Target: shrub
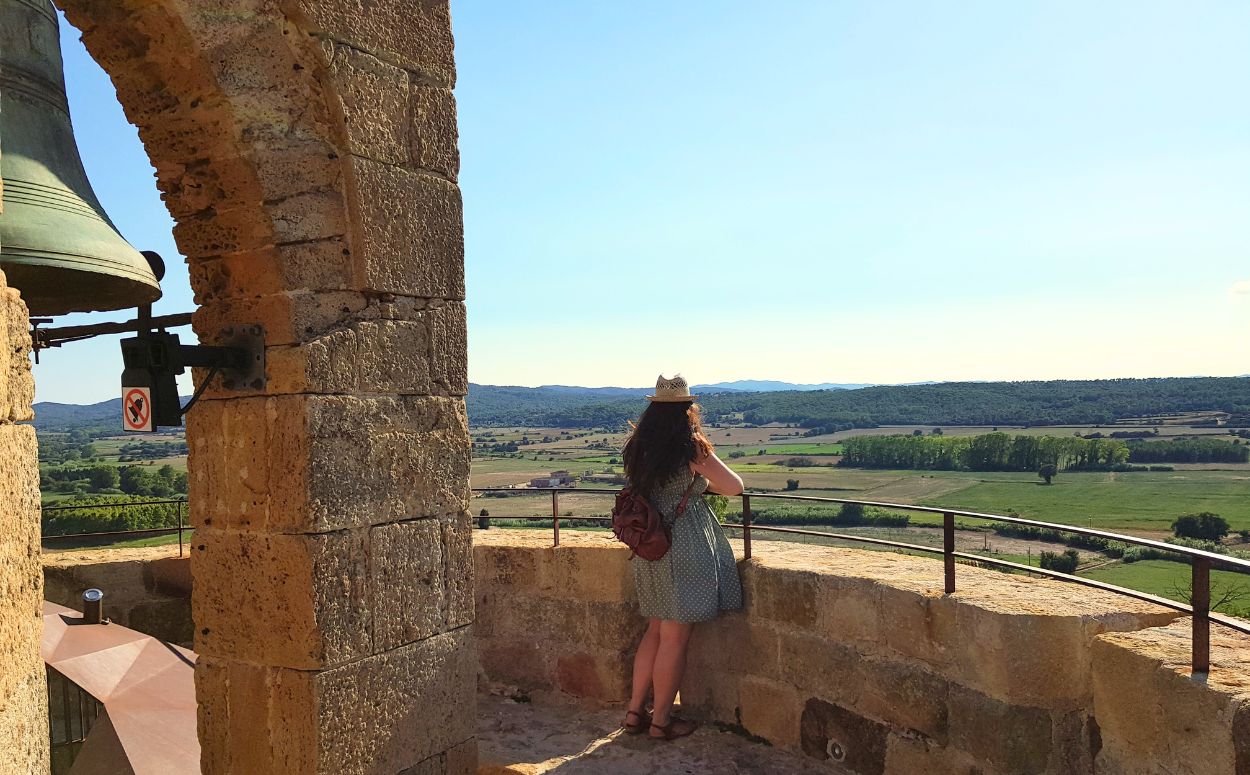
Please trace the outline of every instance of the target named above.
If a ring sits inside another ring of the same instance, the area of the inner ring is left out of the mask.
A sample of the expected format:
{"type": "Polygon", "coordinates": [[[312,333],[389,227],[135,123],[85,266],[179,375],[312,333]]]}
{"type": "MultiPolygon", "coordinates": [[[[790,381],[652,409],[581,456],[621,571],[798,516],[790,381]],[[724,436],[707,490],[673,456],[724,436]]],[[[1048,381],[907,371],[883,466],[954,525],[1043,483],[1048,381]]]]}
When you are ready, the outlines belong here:
{"type": "Polygon", "coordinates": [[[1189,514],[1178,517],[1171,526],[1175,536],[1179,538],[1194,538],[1218,541],[1226,536],[1230,529],[1227,521],[1221,517],[1211,512],[1202,512],[1195,514],[1189,514]]]}
{"type": "Polygon", "coordinates": [[[1046,552],[1041,552],[1040,563],[1042,568],[1070,574],[1075,572],[1079,564],[1079,553],[1075,550],[1069,549],[1062,553],[1046,552]]]}
{"type": "Polygon", "coordinates": [[[861,524],[864,518],[865,510],[861,504],[853,503],[846,503],[842,505],[837,517],[836,522],[841,524],[854,525],[861,524]]]}
{"type": "Polygon", "coordinates": [[[785,490],[790,491],[796,491],[799,487],[799,480],[795,479],[787,479],[786,483],[785,490]]]}
{"type": "Polygon", "coordinates": [[[1150,465],[1148,467],[1149,471],[1154,472],[1171,472],[1175,470],[1174,466],[1168,465],[1150,465]]]}

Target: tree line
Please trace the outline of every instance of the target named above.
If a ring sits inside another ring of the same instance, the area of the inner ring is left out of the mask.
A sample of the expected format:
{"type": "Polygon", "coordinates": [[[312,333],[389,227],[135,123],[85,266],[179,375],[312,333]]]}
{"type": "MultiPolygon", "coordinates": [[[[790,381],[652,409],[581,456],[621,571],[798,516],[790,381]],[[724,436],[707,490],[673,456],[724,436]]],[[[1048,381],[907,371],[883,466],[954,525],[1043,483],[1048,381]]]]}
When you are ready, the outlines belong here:
{"type": "Polygon", "coordinates": [[[162,466],[158,469],[150,466],[117,466],[106,464],[87,465],[65,465],[46,468],[40,475],[40,490],[45,493],[120,494],[161,497],[169,497],[187,494],[188,480],[186,471],[178,471],[168,464],[162,466]]]}
{"type": "Polygon", "coordinates": [[[1135,440],[1128,442],[1130,453],[1130,461],[1134,463],[1241,463],[1250,462],[1250,447],[1225,440],[1205,438],[1196,438],[1146,442],[1135,440]]]}
{"type": "Polygon", "coordinates": [[[869,468],[990,471],[1037,471],[1044,465],[1052,464],[1061,470],[1095,470],[1126,464],[1130,455],[1127,444],[1119,440],[1067,437],[1014,435],[998,432],[972,436],[911,436],[897,435],[852,437],[843,442],[842,465],[869,468]]]}
{"type": "Polygon", "coordinates": [[[52,536],[82,533],[137,530],[178,526],[178,505],[171,503],[160,504],[147,502],[158,499],[150,497],[130,497],[121,502],[106,496],[86,496],[60,505],[77,507],[70,509],[45,508],[41,522],[44,535],[52,536]]]}

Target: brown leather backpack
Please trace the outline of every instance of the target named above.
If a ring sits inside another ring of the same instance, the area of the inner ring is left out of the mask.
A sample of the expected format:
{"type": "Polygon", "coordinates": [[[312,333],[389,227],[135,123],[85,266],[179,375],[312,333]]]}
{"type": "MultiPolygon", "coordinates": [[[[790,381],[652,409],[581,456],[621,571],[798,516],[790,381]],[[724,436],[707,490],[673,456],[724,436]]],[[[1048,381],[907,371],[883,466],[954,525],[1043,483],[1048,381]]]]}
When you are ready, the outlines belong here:
{"type": "MultiPolygon", "coordinates": [[[[645,560],[654,561],[663,558],[671,548],[671,530],[664,522],[663,517],[647,498],[637,493],[629,486],[617,494],[611,516],[612,530],[616,537],[632,549],[634,554],[645,560]]],[[[696,474],[687,488],[677,508],[674,521],[684,513],[689,497],[698,478],[696,474]]]]}

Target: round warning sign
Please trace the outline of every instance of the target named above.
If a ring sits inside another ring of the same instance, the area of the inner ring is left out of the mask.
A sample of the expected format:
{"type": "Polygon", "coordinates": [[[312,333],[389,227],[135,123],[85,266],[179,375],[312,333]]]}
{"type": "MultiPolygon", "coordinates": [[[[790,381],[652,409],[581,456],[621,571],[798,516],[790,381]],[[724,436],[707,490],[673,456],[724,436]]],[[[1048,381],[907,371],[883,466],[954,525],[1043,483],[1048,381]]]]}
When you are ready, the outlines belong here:
{"type": "Polygon", "coordinates": [[[123,389],[123,427],[126,432],[148,432],[153,431],[150,389],[145,387],[129,387],[123,389]]]}

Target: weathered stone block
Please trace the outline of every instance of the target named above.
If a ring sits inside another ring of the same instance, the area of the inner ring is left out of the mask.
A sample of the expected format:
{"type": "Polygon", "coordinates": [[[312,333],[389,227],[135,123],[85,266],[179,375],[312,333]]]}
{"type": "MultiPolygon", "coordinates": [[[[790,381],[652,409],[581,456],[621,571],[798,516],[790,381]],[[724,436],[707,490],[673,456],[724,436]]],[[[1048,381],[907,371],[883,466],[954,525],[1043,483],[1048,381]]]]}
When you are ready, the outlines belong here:
{"type": "Polygon", "coordinates": [[[877,590],[877,601],[883,616],[888,617],[888,625],[882,629],[885,645],[891,650],[902,656],[920,660],[935,666],[944,666],[949,660],[949,652],[953,644],[958,642],[958,634],[948,630],[946,624],[954,618],[948,618],[945,613],[954,611],[939,593],[923,594],[910,590],[897,589],[882,584],[877,590]]]}
{"type": "Polygon", "coordinates": [[[408,134],[409,122],[409,75],[407,71],[347,45],[331,44],[330,72],[341,107],[347,134],[347,142],[351,153],[389,164],[403,165],[409,160],[408,134]]]}
{"type": "Polygon", "coordinates": [[[428,518],[373,527],[369,531],[369,579],[372,602],[373,645],[375,651],[389,650],[432,635],[444,626],[447,610],[444,573],[446,569],[442,549],[441,527],[437,519],[428,518]]]}
{"type": "Polygon", "coordinates": [[[883,775],[885,769],[887,742],[890,732],[889,727],[862,716],[849,708],[815,699],[809,699],[802,708],[800,727],[800,744],[804,753],[818,760],[835,762],[858,775],[883,775]]]}
{"type": "MultiPolygon", "coordinates": [[[[884,772],[893,775],[917,775],[923,774],[944,775],[972,775],[985,771],[983,762],[979,762],[966,754],[953,748],[943,746],[932,740],[890,733],[887,740],[884,772]]],[[[1069,775],[1076,775],[1076,770],[1069,775]]]]}
{"type": "Polygon", "coordinates": [[[424,80],[446,87],[454,85],[455,74],[449,4],[446,0],[344,0],[332,3],[302,0],[299,4],[314,24],[316,31],[334,40],[346,42],[417,73],[424,80]]]}
{"type": "Polygon", "coordinates": [[[228,327],[260,325],[265,331],[265,346],[303,344],[342,328],[363,316],[371,301],[364,295],[354,291],[289,291],[267,296],[245,297],[224,297],[196,310],[190,320],[201,341],[215,343],[221,340],[222,332],[228,327]]]}
{"type": "Polygon", "coordinates": [[[415,397],[293,396],[201,401],[189,415],[191,513],[197,525],[253,530],[263,528],[287,532],[324,531],[424,517],[463,514],[467,500],[469,449],[463,399],[415,397]]]}
{"type": "Polygon", "coordinates": [[[475,671],[475,650],[466,627],[436,636],[320,674],[316,676],[319,772],[348,774],[385,772],[394,773],[472,738],[476,720],[476,698],[473,690],[475,671]],[[437,723],[431,723],[431,709],[437,709],[437,723]]]}
{"type": "MultiPolygon", "coordinates": [[[[480,540],[474,542],[473,551],[475,562],[475,572],[479,586],[497,586],[523,594],[527,592],[536,593],[539,587],[539,566],[545,559],[539,550],[527,547],[503,545],[493,545],[480,540]]],[[[483,539],[490,537],[484,534],[483,539]]]]}
{"type": "Polygon", "coordinates": [[[771,568],[768,573],[759,573],[756,566],[747,565],[752,577],[750,603],[757,616],[802,628],[813,627],[817,618],[817,600],[821,582],[816,573],[788,569],[771,568]]]}
{"type": "Polygon", "coordinates": [[[863,644],[868,648],[879,648],[884,639],[883,631],[888,625],[882,618],[882,611],[879,604],[880,591],[876,581],[862,578],[830,576],[821,580],[816,609],[816,620],[813,627],[815,631],[836,641],[863,644]]]}
{"type": "Polygon", "coordinates": [[[373,615],[369,593],[366,538],[362,530],[313,535],[287,535],[199,529],[194,536],[192,553],[193,607],[196,628],[195,649],[200,655],[246,660],[260,664],[306,669],[319,668],[372,654],[370,635],[373,615]],[[225,577],[232,580],[230,586],[212,582],[225,577]]]}
{"type": "Polygon", "coordinates": [[[1112,775],[1149,774],[1250,773],[1250,711],[1244,667],[1250,650],[1243,635],[1211,627],[1211,671],[1197,680],[1190,671],[1191,636],[1189,619],[1165,627],[1099,636],[1093,641],[1093,709],[1100,730],[1101,746],[1096,758],[1097,772],[1112,775]]]}
{"type": "Polygon", "coordinates": [[[414,84],[411,93],[410,117],[411,160],[416,167],[442,174],[452,181],[457,179],[459,170],[458,135],[456,120],[456,104],[454,96],[449,89],[414,84]]]}
{"type": "Polygon", "coordinates": [[[629,566],[629,552],[620,550],[622,545],[604,539],[598,544],[566,542],[560,546],[548,549],[543,553],[540,566],[543,571],[540,582],[543,594],[573,597],[580,600],[603,602],[624,602],[633,600],[634,590],[632,570],[629,566]]]}
{"type": "Polygon", "coordinates": [[[625,650],[613,651],[595,651],[566,652],[556,658],[556,686],[560,691],[578,697],[604,702],[623,702],[629,700],[631,673],[631,652],[625,650]]]}
{"type": "Polygon", "coordinates": [[[519,686],[524,689],[554,689],[555,646],[536,637],[526,640],[517,639],[515,631],[496,629],[501,635],[491,638],[479,638],[477,645],[481,669],[490,680],[519,686]]]}
{"type": "Polygon", "coordinates": [[[789,685],[745,675],[741,680],[739,700],[741,711],[741,723],[750,733],[759,735],[775,745],[795,747],[799,744],[803,701],[796,690],[789,685]]]}
{"type": "Polygon", "coordinates": [[[264,201],[271,202],[282,201],[300,195],[312,193],[330,193],[341,196],[345,195],[344,180],[344,168],[339,149],[331,143],[319,139],[285,144],[271,143],[263,152],[255,153],[249,160],[253,163],[254,185],[258,186],[264,201]]]}
{"type": "Polygon", "coordinates": [[[853,647],[804,632],[787,631],[780,634],[780,661],[783,679],[824,700],[848,707],[853,706],[861,694],[865,677],[861,669],[862,659],[853,647]]]}
{"type": "Polygon", "coordinates": [[[740,700],[744,676],[701,666],[691,666],[684,675],[680,694],[683,711],[689,711],[704,719],[730,723],[741,723],[741,705],[740,700]]]}
{"type": "Polygon", "coordinates": [[[315,672],[275,668],[200,656],[196,661],[195,676],[202,772],[214,773],[290,772],[317,773],[317,728],[315,672]]]}
{"type": "Polygon", "coordinates": [[[0,274],[0,311],[4,318],[0,323],[0,332],[4,332],[4,339],[0,343],[0,403],[0,421],[19,422],[33,419],[34,384],[31,362],[31,341],[29,331],[29,318],[27,308],[18,291],[4,286],[3,274],[0,274]]]}
{"type": "Polygon", "coordinates": [[[781,634],[771,621],[757,619],[741,614],[725,614],[712,621],[695,628],[690,647],[690,658],[692,663],[715,669],[779,680],[783,677],[781,658],[781,634]]]}
{"type": "Polygon", "coordinates": [[[1046,709],[1006,703],[959,685],[950,685],[949,690],[948,724],[950,745],[988,763],[994,771],[1009,773],[1040,773],[1049,771],[1052,752],[1052,717],[1046,709]]]}
{"type": "Polygon", "coordinates": [[[865,716],[878,719],[895,727],[916,731],[945,745],[947,737],[949,681],[924,669],[908,663],[878,659],[861,659],[858,666],[862,688],[854,707],[865,716]]]}
{"type": "MultiPolygon", "coordinates": [[[[634,648],[642,637],[648,622],[640,616],[635,603],[589,602],[585,604],[585,627],[582,638],[586,643],[608,649],[626,650],[634,648]]],[[[573,641],[578,639],[577,634],[573,634],[573,641]]]]}
{"type": "Polygon", "coordinates": [[[445,587],[446,615],[446,626],[451,629],[471,624],[475,618],[475,577],[472,542],[472,523],[467,513],[462,513],[449,519],[440,521],[441,536],[443,552],[443,575],[445,587]]]}
{"type": "Polygon", "coordinates": [[[348,231],[346,203],[340,191],[328,190],[297,194],[270,204],[265,210],[271,219],[274,239],[280,243],[304,242],[338,237],[348,231]]]}
{"type": "Polygon", "coordinates": [[[180,252],[189,258],[214,257],[232,253],[262,250],[275,242],[272,222],[263,210],[253,210],[244,211],[209,212],[186,215],[178,218],[173,228],[173,234],[180,252]]]}
{"type": "MultiPolygon", "coordinates": [[[[40,534],[37,450],[33,426],[0,424],[0,739],[3,743],[4,755],[0,770],[16,773],[43,772],[48,768],[47,697],[43,662],[40,655],[42,584],[39,539],[40,534]]],[[[9,375],[0,370],[0,385],[9,375]]]]}
{"type": "Polygon", "coordinates": [[[407,170],[355,157],[351,161],[359,213],[358,232],[362,238],[359,250],[365,288],[371,291],[432,298],[464,299],[463,219],[460,192],[455,184],[435,175],[407,170]]]}

